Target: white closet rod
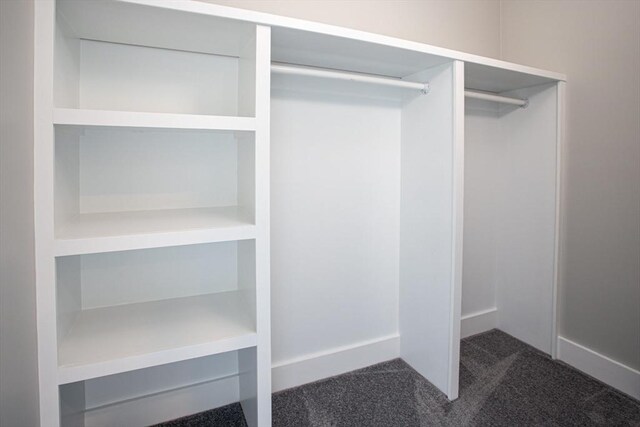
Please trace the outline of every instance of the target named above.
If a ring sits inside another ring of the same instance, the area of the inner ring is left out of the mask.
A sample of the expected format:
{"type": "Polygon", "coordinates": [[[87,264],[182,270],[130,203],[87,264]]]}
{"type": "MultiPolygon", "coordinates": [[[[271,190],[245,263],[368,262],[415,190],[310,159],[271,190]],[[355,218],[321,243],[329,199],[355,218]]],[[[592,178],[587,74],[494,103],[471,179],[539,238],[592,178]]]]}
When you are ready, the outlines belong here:
{"type": "Polygon", "coordinates": [[[425,94],[429,91],[429,84],[425,83],[405,81],[399,79],[362,74],[308,67],[304,67],[276,64],[271,64],[271,70],[273,73],[290,75],[297,75],[326,78],[330,79],[362,82],[401,88],[418,90],[425,94]]]}
{"type": "Polygon", "coordinates": [[[526,99],[521,99],[502,96],[489,93],[470,90],[466,89],[465,92],[465,97],[477,99],[497,102],[507,104],[519,106],[523,108],[527,108],[529,101],[526,99]]]}
{"type": "MultiPolygon", "coordinates": [[[[278,74],[318,77],[339,80],[355,81],[408,89],[420,90],[425,95],[429,90],[429,83],[412,82],[394,78],[332,70],[309,67],[294,66],[275,63],[271,65],[271,72],[278,74]]],[[[479,99],[515,105],[525,108],[528,104],[528,100],[506,97],[483,92],[469,90],[465,90],[465,96],[471,98],[479,99]]]]}

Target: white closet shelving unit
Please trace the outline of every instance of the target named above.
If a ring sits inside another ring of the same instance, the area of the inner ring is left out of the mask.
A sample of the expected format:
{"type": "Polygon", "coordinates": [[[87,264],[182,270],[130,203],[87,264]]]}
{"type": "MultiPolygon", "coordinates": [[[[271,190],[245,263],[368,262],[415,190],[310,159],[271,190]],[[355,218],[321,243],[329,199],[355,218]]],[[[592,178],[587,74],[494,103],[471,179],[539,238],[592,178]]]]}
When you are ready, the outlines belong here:
{"type": "Polygon", "coordinates": [[[270,28],[256,24],[115,2],[48,1],[37,4],[37,37],[36,78],[37,102],[36,193],[41,414],[42,425],[146,425],[239,400],[251,426],[270,416],[269,236],[269,134],[270,28]],[[178,409],[164,405],[163,399],[181,399],[184,380],[199,365],[200,376],[197,380],[210,396],[207,402],[188,400],[178,409]],[[150,407],[134,406],[137,396],[149,393],[158,395],[150,407]],[[175,376],[159,382],[154,376],[161,369],[175,376]],[[105,416],[111,407],[119,416],[105,416]]]}
{"type": "Polygon", "coordinates": [[[271,425],[271,392],[396,357],[402,358],[452,399],[458,396],[459,338],[496,327],[554,355],[559,172],[565,76],[558,74],[416,43],[341,28],[192,1],[118,0],[49,0],[36,2],[35,99],[35,207],[40,409],[42,426],[143,426],[239,401],[250,426],[271,425]]]}

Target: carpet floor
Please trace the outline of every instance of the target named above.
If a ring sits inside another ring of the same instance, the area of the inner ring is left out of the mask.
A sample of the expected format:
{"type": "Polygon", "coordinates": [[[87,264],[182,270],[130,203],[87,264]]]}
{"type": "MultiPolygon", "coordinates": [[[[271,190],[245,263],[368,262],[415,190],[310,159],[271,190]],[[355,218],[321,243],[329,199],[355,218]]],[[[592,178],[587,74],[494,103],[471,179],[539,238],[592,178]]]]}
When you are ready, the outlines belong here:
{"type": "MultiPolygon", "coordinates": [[[[273,394],[273,427],[411,426],[640,426],[640,402],[625,395],[561,362],[554,361],[539,351],[500,331],[495,330],[461,340],[460,398],[450,403],[443,394],[400,359],[390,361],[273,394]]],[[[209,426],[246,427],[240,404],[235,404],[161,424],[162,427],[194,427],[209,426]]]]}

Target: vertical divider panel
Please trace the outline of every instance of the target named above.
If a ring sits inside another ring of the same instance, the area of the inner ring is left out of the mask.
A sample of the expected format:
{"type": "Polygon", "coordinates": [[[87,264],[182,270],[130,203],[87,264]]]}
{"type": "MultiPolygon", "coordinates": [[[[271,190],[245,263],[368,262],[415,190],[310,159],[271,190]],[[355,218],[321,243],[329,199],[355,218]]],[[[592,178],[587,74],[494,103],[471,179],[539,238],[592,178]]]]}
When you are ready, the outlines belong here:
{"type": "Polygon", "coordinates": [[[246,349],[239,352],[240,386],[240,397],[247,422],[251,427],[267,427],[271,425],[271,387],[270,316],[270,261],[269,224],[270,198],[269,194],[270,180],[269,164],[270,160],[270,78],[271,52],[270,27],[258,25],[256,29],[255,50],[255,110],[256,122],[255,145],[255,209],[256,231],[255,249],[256,323],[258,341],[256,349],[246,349]]]}
{"type": "Polygon", "coordinates": [[[463,261],[464,209],[464,193],[465,123],[465,96],[464,61],[455,61],[453,67],[453,175],[452,189],[453,193],[452,208],[453,225],[452,236],[452,252],[453,264],[451,280],[451,299],[452,303],[450,317],[449,388],[447,393],[450,400],[457,399],[459,392],[459,374],[460,352],[462,287],[463,261]]]}
{"type": "Polygon", "coordinates": [[[512,106],[502,106],[500,112],[500,136],[506,141],[504,189],[500,211],[497,256],[496,302],[498,310],[498,327],[505,332],[548,354],[552,353],[554,329],[554,299],[556,276],[556,252],[557,193],[558,89],[555,83],[508,91],[503,95],[529,99],[528,107],[524,109],[512,106]]]}
{"type": "Polygon", "coordinates": [[[461,252],[461,199],[462,173],[461,152],[463,113],[458,86],[463,79],[462,64],[452,62],[406,77],[410,81],[430,82],[430,92],[425,95],[414,95],[405,102],[402,111],[400,249],[400,356],[422,375],[453,399],[457,398],[460,301],[460,256],[455,256],[461,252]]]}
{"type": "Polygon", "coordinates": [[[557,82],[557,101],[556,148],[556,183],[555,206],[556,211],[555,226],[554,258],[553,297],[553,307],[552,336],[551,355],[555,360],[558,356],[559,314],[559,289],[561,278],[560,264],[559,261],[561,247],[560,234],[560,230],[562,219],[561,203],[563,190],[562,185],[563,181],[562,170],[563,154],[565,135],[565,126],[564,128],[566,109],[565,103],[566,97],[566,82],[557,82]]]}
{"type": "MultiPolygon", "coordinates": [[[[60,409],[57,372],[58,365],[57,350],[56,291],[55,282],[56,278],[53,246],[54,240],[54,130],[52,118],[53,112],[54,43],[55,25],[55,5],[53,1],[35,1],[34,10],[35,45],[34,50],[34,212],[37,331],[40,423],[49,427],[56,427],[60,425],[60,409]]],[[[77,395],[84,394],[81,389],[77,395]]]]}

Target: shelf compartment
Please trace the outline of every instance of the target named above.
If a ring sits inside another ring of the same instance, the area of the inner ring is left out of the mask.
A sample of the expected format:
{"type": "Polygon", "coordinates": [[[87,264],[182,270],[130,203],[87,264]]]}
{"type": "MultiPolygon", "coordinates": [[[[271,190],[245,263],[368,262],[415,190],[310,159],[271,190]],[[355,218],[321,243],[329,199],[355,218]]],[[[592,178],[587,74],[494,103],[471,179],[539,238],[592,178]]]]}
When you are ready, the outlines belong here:
{"type": "Polygon", "coordinates": [[[122,127],[168,129],[215,130],[240,131],[255,131],[255,118],[249,117],[215,116],[208,115],[157,113],[133,112],[65,108],[55,108],[53,115],[53,124],[60,126],[87,126],[110,127],[122,127]]]}
{"type": "Polygon", "coordinates": [[[58,257],[56,261],[56,298],[59,381],[63,384],[256,346],[256,318],[255,239],[216,243],[58,257]]]}
{"type": "Polygon", "coordinates": [[[184,245],[251,239],[256,238],[256,227],[252,224],[250,214],[236,207],[223,207],[221,208],[207,208],[101,213],[78,215],[58,231],[54,247],[55,256],[63,256],[184,245]]]}
{"type": "Polygon", "coordinates": [[[99,377],[255,346],[257,339],[253,319],[248,313],[248,304],[240,290],[221,293],[99,308],[81,311],[75,318],[59,349],[59,383],[64,384],[99,377]]]}
{"type": "Polygon", "coordinates": [[[169,13],[161,8],[117,2],[98,1],[94,2],[58,1],[56,9],[54,83],[54,103],[56,107],[85,109],[230,116],[255,117],[255,70],[256,26],[252,24],[189,13],[169,13]]]}
{"type": "Polygon", "coordinates": [[[59,256],[246,239],[255,237],[255,132],[181,129],[142,129],[122,127],[70,126],[57,126],[55,130],[55,255],[59,256]]]}

